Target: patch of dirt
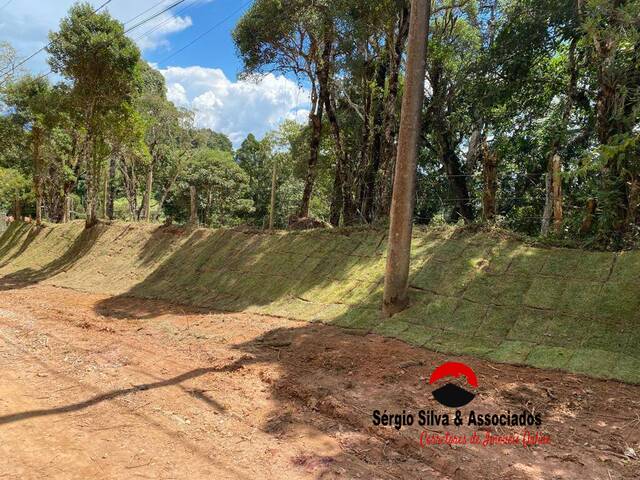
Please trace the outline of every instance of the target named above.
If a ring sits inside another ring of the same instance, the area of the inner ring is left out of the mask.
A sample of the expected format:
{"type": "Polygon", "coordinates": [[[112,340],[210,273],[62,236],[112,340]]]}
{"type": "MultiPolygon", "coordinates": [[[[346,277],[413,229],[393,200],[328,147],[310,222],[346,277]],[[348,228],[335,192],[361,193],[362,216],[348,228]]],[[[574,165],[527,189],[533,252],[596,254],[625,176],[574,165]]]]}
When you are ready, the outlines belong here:
{"type": "Polygon", "coordinates": [[[192,478],[241,479],[245,478],[400,479],[636,479],[640,477],[640,387],[564,373],[491,363],[469,357],[446,356],[375,335],[357,336],[337,328],[245,313],[221,314],[158,302],[124,298],[112,299],[106,311],[103,296],[44,286],[0,291],[0,478],[5,479],[50,478],[192,478]],[[475,400],[461,411],[483,413],[542,413],[542,426],[530,428],[550,437],[551,444],[525,447],[521,445],[442,445],[420,446],[420,436],[441,433],[495,435],[522,434],[522,428],[506,427],[407,426],[400,429],[372,425],[372,410],[394,412],[449,411],[432,400],[429,375],[436,366],[448,360],[463,361],[473,368],[480,382],[475,400]]]}

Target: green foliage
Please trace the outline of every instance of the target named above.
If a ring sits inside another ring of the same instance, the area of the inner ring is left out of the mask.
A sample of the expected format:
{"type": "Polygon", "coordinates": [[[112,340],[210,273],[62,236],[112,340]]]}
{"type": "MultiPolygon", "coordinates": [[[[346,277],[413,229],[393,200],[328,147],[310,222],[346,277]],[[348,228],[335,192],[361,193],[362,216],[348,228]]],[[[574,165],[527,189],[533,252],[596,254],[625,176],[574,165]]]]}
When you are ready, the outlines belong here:
{"type": "MultiPolygon", "coordinates": [[[[13,169],[42,189],[40,201],[49,219],[61,220],[65,200],[76,194],[80,200],[74,210],[102,216],[117,202],[116,216],[124,217],[123,201],[128,205],[127,219],[143,220],[152,205],[151,221],[167,216],[185,222],[189,215],[188,187],[192,181],[198,188],[198,213],[203,224],[266,226],[269,220],[272,177],[275,170],[275,225],[285,228],[292,216],[308,210],[310,216],[340,224],[387,222],[404,75],[409,5],[407,0],[340,0],[334,1],[256,0],[237,23],[232,35],[247,76],[276,72],[296,77],[310,92],[309,122],[305,127],[288,120],[261,139],[250,134],[236,152],[226,135],[194,125],[195,115],[168,102],[163,75],[143,60],[119,21],[85,3],[75,4],[50,37],[49,63],[65,81],[53,86],[42,78],[7,78],[0,87],[3,103],[0,118],[0,167],[13,169]],[[230,192],[233,185],[240,191],[223,202],[219,192],[230,192]]],[[[493,158],[497,163],[496,224],[530,235],[539,235],[543,213],[550,204],[547,181],[551,156],[560,156],[563,218],[553,241],[580,242],[596,247],[619,248],[637,245],[640,228],[640,178],[638,136],[640,108],[639,1],[472,0],[435,2],[431,13],[427,57],[427,77],[419,159],[415,217],[417,223],[471,222],[480,217],[487,188],[484,179],[493,158]],[[597,205],[589,217],[586,205],[597,205]]],[[[0,46],[0,71],[15,64],[15,51],[6,43],[0,46]]]]}
{"type": "MultiPolygon", "coordinates": [[[[73,92],[80,104],[88,109],[92,108],[98,111],[109,111],[122,105],[123,101],[130,98],[134,87],[134,78],[140,57],[140,52],[134,43],[124,33],[124,26],[106,12],[94,14],[94,9],[89,3],[80,3],[71,8],[68,16],[61,21],[59,31],[50,33],[50,43],[47,48],[50,55],[49,62],[53,71],[73,81],[73,92]]],[[[93,112],[85,112],[87,116],[93,112]]]]}
{"type": "Polygon", "coordinates": [[[199,217],[202,224],[209,226],[234,225],[241,222],[241,218],[252,211],[253,203],[248,194],[249,190],[249,177],[234,161],[232,155],[228,152],[203,148],[195,151],[192,157],[185,166],[183,175],[177,187],[180,195],[177,199],[183,210],[177,215],[186,220],[189,210],[189,186],[196,186],[199,217]]]}
{"type": "Polygon", "coordinates": [[[17,170],[4,168],[0,168],[0,212],[4,214],[6,212],[12,212],[16,200],[22,203],[32,199],[33,195],[31,187],[31,181],[17,170]]]}

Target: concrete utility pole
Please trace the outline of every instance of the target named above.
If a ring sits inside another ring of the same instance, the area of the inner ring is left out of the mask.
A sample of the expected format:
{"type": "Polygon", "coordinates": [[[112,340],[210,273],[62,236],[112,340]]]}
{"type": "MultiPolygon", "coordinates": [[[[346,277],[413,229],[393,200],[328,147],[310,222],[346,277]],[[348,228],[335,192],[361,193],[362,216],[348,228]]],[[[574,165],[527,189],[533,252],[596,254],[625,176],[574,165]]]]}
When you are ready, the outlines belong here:
{"type": "Polygon", "coordinates": [[[411,6],[405,86],[402,105],[391,209],[382,312],[384,316],[389,317],[408,307],[408,282],[415,188],[417,149],[421,126],[421,114],[424,97],[424,89],[426,69],[426,51],[431,10],[431,0],[412,0],[411,6]]]}

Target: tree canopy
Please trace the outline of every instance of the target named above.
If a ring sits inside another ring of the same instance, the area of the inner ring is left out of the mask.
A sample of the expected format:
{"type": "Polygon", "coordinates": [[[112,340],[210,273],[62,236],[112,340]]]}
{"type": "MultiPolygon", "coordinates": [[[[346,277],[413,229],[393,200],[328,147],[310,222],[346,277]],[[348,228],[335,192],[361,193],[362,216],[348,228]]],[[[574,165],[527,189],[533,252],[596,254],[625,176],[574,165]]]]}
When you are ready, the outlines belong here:
{"type": "MultiPolygon", "coordinates": [[[[244,225],[264,229],[272,215],[278,228],[303,217],[311,217],[338,226],[385,223],[389,213],[405,68],[410,2],[406,0],[363,1],[256,0],[235,25],[233,36],[243,68],[241,76],[250,80],[270,72],[285,75],[309,89],[309,116],[303,124],[287,120],[260,139],[251,134],[235,147],[226,135],[196,124],[194,114],[169,102],[163,75],[144,61],[120,22],[84,3],[73,6],[57,31],[50,33],[49,64],[63,80],[53,86],[46,77],[31,77],[14,68],[19,60],[9,44],[0,44],[0,89],[4,113],[0,117],[0,165],[11,188],[3,190],[2,205],[6,212],[17,209],[55,222],[84,217],[89,225],[101,219],[189,222],[194,208],[200,224],[213,226],[244,225]]],[[[415,202],[415,222],[490,223],[524,233],[603,247],[617,248],[637,244],[640,233],[640,56],[639,0],[473,0],[461,2],[434,0],[428,22],[425,86],[415,202]]]]}

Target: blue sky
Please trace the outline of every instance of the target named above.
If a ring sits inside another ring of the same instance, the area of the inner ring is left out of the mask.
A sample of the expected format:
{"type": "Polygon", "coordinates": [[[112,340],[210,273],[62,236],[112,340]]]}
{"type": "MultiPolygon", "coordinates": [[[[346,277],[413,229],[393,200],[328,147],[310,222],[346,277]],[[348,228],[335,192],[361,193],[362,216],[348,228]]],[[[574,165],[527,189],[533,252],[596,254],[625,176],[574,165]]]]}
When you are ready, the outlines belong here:
{"type": "MultiPolygon", "coordinates": [[[[170,36],[170,45],[145,52],[145,58],[150,62],[159,63],[159,67],[174,66],[186,67],[194,65],[222,69],[228,78],[235,79],[242,66],[236,54],[234,44],[231,37],[232,30],[237,21],[250,6],[251,2],[239,0],[214,0],[207,3],[195,3],[188,1],[183,5],[176,7],[176,12],[185,9],[180,15],[190,16],[193,23],[191,27],[175,33],[170,36]],[[160,61],[174,53],[204,32],[229,17],[229,19],[214,29],[200,40],[172,57],[168,62],[160,63],[160,61]],[[243,6],[247,2],[249,5],[243,6]]],[[[135,30],[141,35],[153,27],[152,23],[135,30]]]]}
{"type": "MultiPolygon", "coordinates": [[[[277,75],[268,75],[256,81],[241,81],[236,77],[242,68],[231,37],[231,31],[243,12],[250,8],[251,0],[185,0],[183,3],[134,30],[128,34],[140,47],[144,58],[162,72],[167,82],[169,99],[180,106],[193,110],[198,126],[211,128],[229,135],[236,146],[251,132],[260,137],[269,130],[276,128],[285,118],[304,122],[307,116],[308,92],[293,79],[277,75]],[[181,49],[218,23],[219,25],[187,48],[181,49]]],[[[46,44],[48,31],[57,29],[59,23],[75,0],[9,0],[0,0],[0,23],[0,41],[7,41],[17,50],[19,58],[25,58],[46,44]]],[[[145,11],[150,10],[132,22],[124,25],[128,28],[173,4],[177,0],[112,0],[106,8],[116,18],[124,23],[145,11]]],[[[46,54],[43,52],[25,64],[25,72],[42,73],[47,71],[46,54]]],[[[91,0],[91,5],[98,6],[105,0],[91,0]]]]}

